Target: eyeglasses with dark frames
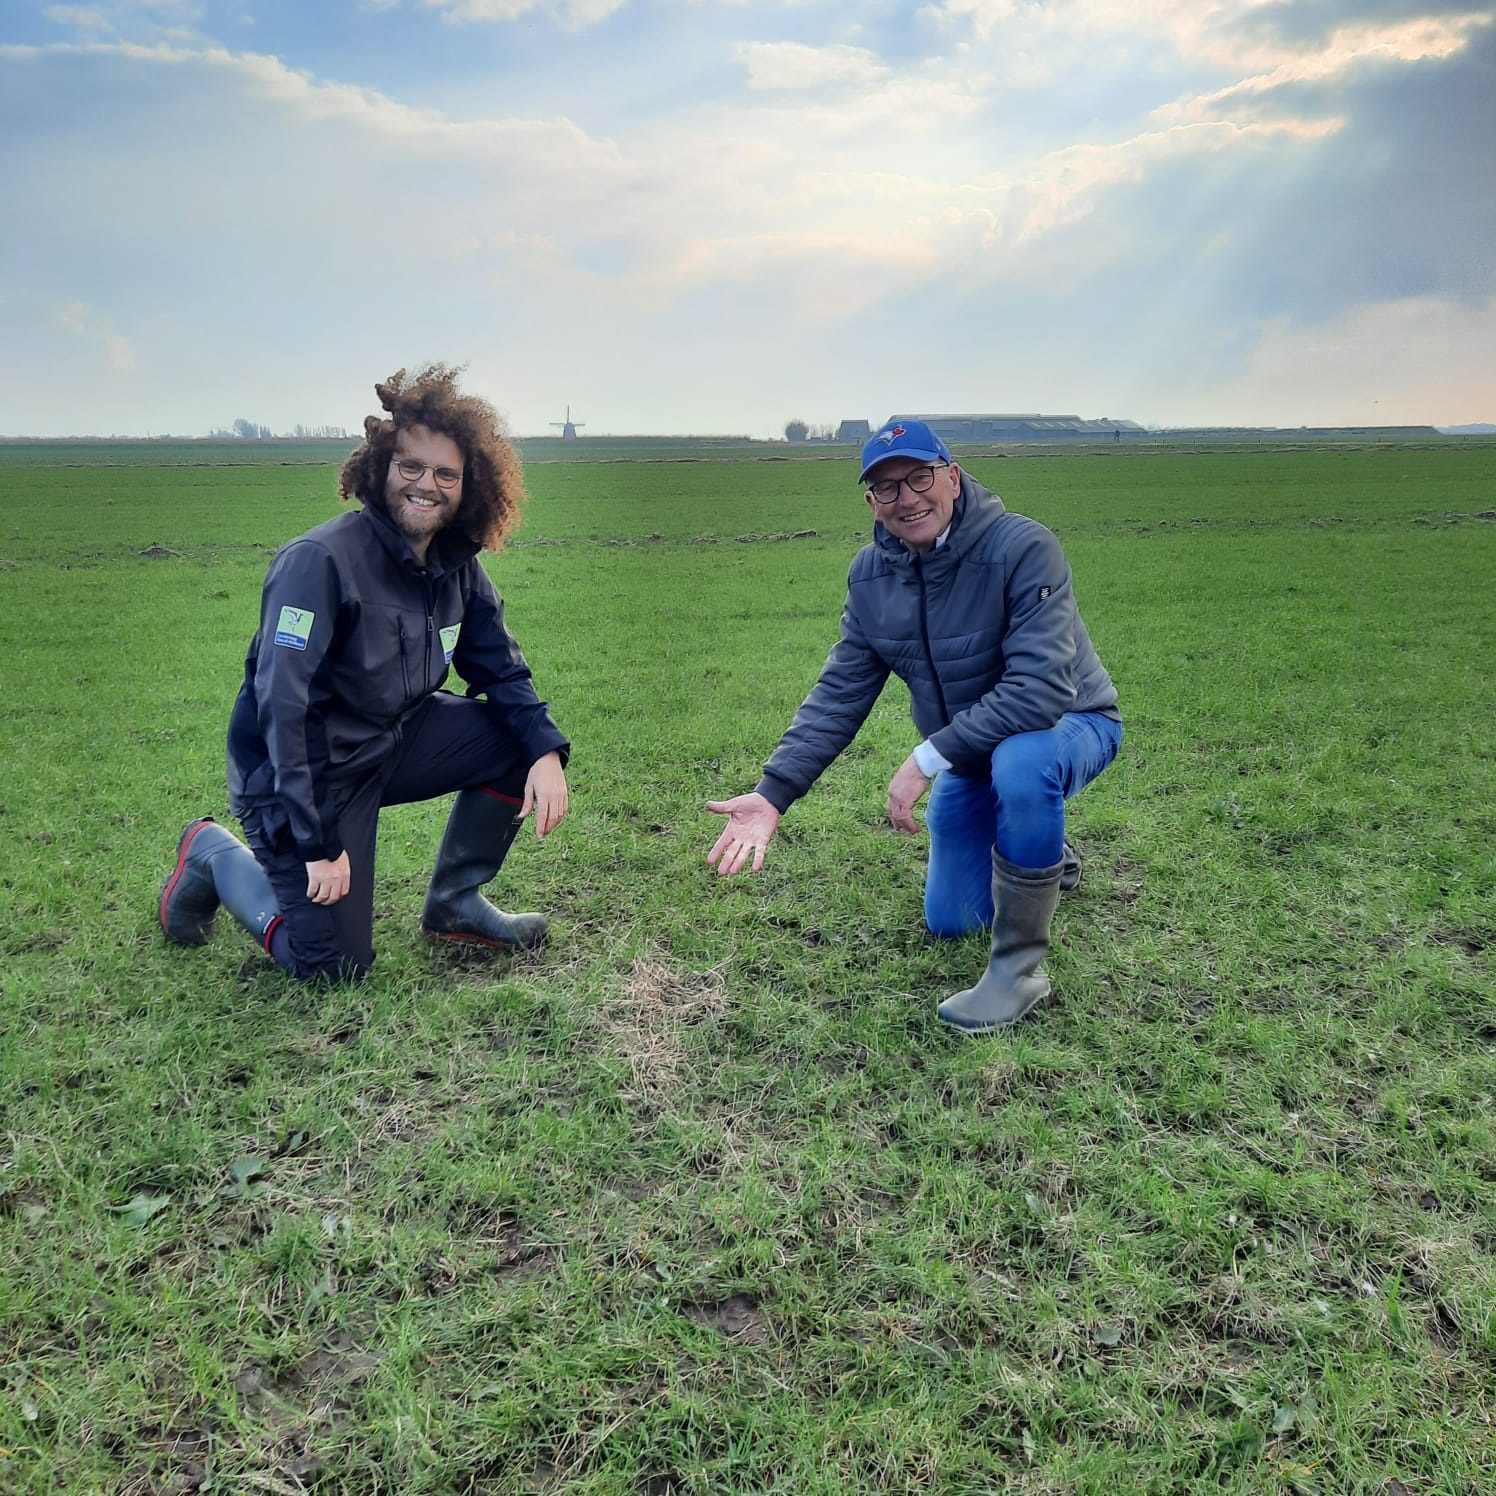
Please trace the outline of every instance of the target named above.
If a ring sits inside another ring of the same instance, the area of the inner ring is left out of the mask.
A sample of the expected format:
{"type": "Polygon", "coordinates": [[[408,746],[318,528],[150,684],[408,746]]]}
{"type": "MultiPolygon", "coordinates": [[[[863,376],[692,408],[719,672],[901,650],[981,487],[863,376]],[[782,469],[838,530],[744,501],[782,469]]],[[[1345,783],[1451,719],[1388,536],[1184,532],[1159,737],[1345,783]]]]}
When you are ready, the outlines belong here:
{"type": "MultiPolygon", "coordinates": [[[[900,479],[882,479],[869,484],[866,490],[877,504],[886,506],[896,502],[901,486],[906,486],[914,493],[926,493],[934,484],[937,466],[926,465],[917,467],[900,479]]],[[[950,464],[940,463],[937,468],[946,469],[950,464]]]]}
{"type": "Polygon", "coordinates": [[[429,469],[437,486],[445,490],[454,489],[461,481],[463,475],[460,470],[443,466],[435,466],[408,458],[395,458],[392,463],[402,478],[408,482],[418,482],[429,469]]]}

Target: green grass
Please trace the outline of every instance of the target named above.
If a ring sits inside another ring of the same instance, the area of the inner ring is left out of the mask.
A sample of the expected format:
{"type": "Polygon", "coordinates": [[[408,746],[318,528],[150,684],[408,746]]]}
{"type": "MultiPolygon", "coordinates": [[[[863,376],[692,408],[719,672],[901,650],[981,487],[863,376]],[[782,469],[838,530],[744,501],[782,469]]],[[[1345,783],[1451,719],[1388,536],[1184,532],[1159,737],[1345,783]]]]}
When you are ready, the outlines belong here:
{"type": "Polygon", "coordinates": [[[718,828],[702,802],[748,787],[826,653],[866,513],[846,462],[534,463],[525,526],[492,568],[545,695],[575,742],[572,818],[542,846],[523,839],[495,886],[500,901],[553,914],[554,943],[516,961],[458,959],[419,940],[415,920],[445,806],[386,811],[381,832],[374,977],[358,989],[300,990],[230,928],[198,952],[163,943],[153,905],[183,822],[225,810],[222,739],[270,550],[335,509],[332,467],[6,467],[0,494],[0,1492],[853,1492],[1477,1492],[1496,1488],[1496,1126],[1494,697],[1496,446],[973,456],[973,471],[1062,534],[1089,627],[1124,696],[1124,754],[1071,808],[1087,878],[1058,916],[1053,1001],[1011,1035],[970,1043],[941,1031],[934,1004],[981,968],[982,940],[934,943],[920,928],[921,847],[882,825],[885,784],[914,739],[896,682],[850,751],[786,820],[762,875],[721,883],[703,861],[718,828]]]}

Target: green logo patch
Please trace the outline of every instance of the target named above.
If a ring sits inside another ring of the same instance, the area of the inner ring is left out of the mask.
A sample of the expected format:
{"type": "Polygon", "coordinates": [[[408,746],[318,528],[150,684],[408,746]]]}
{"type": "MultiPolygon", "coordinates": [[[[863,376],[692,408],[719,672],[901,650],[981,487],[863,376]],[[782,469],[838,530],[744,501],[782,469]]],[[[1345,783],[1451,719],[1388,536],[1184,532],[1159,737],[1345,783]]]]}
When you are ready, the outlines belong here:
{"type": "Polygon", "coordinates": [[[315,615],[313,611],[287,606],[282,606],[275,634],[275,644],[301,650],[306,650],[315,615]]]}
{"type": "Polygon", "coordinates": [[[454,654],[460,630],[460,623],[442,628],[439,632],[446,662],[450,663],[454,654]]]}

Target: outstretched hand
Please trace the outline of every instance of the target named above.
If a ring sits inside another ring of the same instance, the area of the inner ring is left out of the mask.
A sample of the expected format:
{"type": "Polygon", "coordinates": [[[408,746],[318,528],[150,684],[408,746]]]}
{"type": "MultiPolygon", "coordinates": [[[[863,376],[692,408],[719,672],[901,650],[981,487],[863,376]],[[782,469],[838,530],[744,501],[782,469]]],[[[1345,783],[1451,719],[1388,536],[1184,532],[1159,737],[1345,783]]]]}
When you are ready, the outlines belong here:
{"type": "Polygon", "coordinates": [[[761,869],[768,843],[774,836],[781,814],[763,795],[753,792],[722,802],[708,802],[708,811],[728,816],[728,823],[707,858],[709,864],[716,866],[719,876],[731,876],[741,871],[750,859],[753,872],[761,869]]]}

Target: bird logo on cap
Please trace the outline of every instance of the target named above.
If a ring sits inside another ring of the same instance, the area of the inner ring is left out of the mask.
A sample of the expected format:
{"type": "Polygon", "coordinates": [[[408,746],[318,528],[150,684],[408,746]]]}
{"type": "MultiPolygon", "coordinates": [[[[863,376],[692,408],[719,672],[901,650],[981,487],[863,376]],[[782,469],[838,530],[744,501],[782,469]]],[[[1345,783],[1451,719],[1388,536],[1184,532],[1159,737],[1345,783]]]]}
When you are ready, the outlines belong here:
{"type": "Polygon", "coordinates": [[[906,434],[906,428],[901,425],[885,429],[877,438],[886,445],[891,445],[892,441],[906,434]]]}

